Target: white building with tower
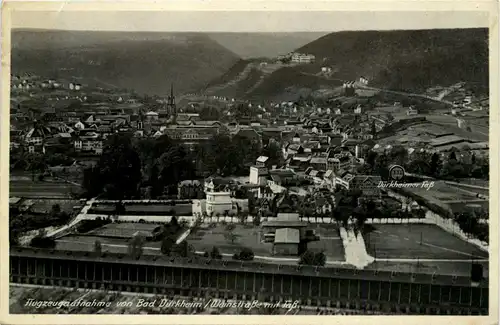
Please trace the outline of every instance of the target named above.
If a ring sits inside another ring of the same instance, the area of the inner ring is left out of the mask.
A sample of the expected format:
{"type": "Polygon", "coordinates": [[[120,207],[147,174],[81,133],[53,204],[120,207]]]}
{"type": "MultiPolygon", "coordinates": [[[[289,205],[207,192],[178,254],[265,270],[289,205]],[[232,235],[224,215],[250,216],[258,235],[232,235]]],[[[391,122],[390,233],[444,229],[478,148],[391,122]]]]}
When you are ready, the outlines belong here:
{"type": "Polygon", "coordinates": [[[267,169],[266,164],[269,158],[265,156],[260,156],[256,161],[255,165],[250,167],[249,183],[251,184],[265,186],[267,183],[267,178],[269,174],[267,169]]]}

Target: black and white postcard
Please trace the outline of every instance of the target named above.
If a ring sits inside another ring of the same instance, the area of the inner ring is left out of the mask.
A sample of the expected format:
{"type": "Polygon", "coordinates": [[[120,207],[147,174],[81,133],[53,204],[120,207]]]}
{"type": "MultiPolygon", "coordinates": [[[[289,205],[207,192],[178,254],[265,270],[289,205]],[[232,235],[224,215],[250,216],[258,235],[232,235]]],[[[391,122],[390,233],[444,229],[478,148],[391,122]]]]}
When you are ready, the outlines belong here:
{"type": "Polygon", "coordinates": [[[2,97],[2,299],[2,323],[42,323],[88,323],[132,321],[111,315],[143,315],[132,322],[221,324],[328,323],[349,321],[356,316],[367,316],[358,321],[391,323],[380,316],[411,316],[391,320],[396,323],[416,321],[413,316],[448,316],[419,322],[492,324],[498,321],[498,236],[497,173],[493,167],[497,162],[498,108],[498,31],[496,6],[464,4],[453,7],[392,4],[334,7],[293,2],[289,7],[271,3],[268,9],[236,0],[225,9],[224,3],[158,4],[34,3],[9,3],[3,8],[2,97]],[[73,322],[53,315],[81,315],[73,322]]]}

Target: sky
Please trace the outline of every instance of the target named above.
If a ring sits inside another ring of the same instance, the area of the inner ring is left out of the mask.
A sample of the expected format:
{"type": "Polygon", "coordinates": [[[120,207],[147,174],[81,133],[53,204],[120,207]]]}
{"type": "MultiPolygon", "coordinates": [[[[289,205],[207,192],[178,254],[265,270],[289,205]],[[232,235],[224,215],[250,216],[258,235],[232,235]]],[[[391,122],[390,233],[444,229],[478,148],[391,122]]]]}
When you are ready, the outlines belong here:
{"type": "Polygon", "coordinates": [[[84,11],[21,11],[14,11],[11,16],[12,28],[28,28],[74,30],[115,31],[166,31],[177,32],[181,31],[212,32],[300,32],[308,31],[331,32],[345,30],[377,30],[410,29],[457,28],[488,27],[488,16],[486,12],[474,11],[433,11],[407,12],[369,11],[331,12],[311,11],[307,12],[249,11],[245,12],[231,11],[174,11],[166,12],[144,11],[84,11]]]}

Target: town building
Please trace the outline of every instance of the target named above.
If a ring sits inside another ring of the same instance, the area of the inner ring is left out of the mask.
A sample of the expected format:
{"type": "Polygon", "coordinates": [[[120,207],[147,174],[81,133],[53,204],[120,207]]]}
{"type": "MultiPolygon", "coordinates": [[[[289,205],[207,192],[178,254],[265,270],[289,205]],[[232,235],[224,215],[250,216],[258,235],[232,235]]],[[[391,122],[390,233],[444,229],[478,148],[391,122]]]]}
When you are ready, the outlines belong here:
{"type": "Polygon", "coordinates": [[[260,156],[257,160],[255,165],[250,167],[249,183],[251,184],[263,186],[267,185],[268,169],[266,165],[267,160],[268,162],[268,157],[262,156],[260,156]]]}
{"type": "Polygon", "coordinates": [[[197,180],[185,180],[178,183],[178,198],[181,199],[201,199],[205,196],[204,189],[204,184],[201,182],[197,180]]]}
{"type": "Polygon", "coordinates": [[[410,106],[407,110],[406,114],[409,116],[414,115],[418,115],[419,113],[417,109],[416,109],[412,106],[410,106]]]}
{"type": "Polygon", "coordinates": [[[313,63],[315,60],[315,56],[311,54],[296,53],[292,53],[291,58],[291,62],[295,63],[304,64],[313,63]]]}
{"type": "Polygon", "coordinates": [[[272,253],[275,255],[299,255],[300,234],[300,230],[295,228],[280,228],[275,231],[274,241],[273,244],[272,253]]]}
{"type": "Polygon", "coordinates": [[[174,93],[173,84],[171,84],[170,94],[167,98],[167,100],[165,109],[169,112],[171,116],[176,116],[177,114],[177,110],[176,99],[174,95],[174,93]]]}
{"type": "Polygon", "coordinates": [[[103,139],[101,135],[93,129],[87,130],[82,130],[75,134],[74,147],[75,151],[80,153],[97,155],[101,155],[103,151],[103,139]]]}
{"type": "Polygon", "coordinates": [[[347,82],[344,82],[343,87],[343,92],[345,96],[354,96],[355,94],[355,82],[351,81],[347,82]]]}
{"type": "Polygon", "coordinates": [[[368,81],[369,83],[368,79],[362,76],[362,77],[359,78],[359,83],[366,86],[367,84],[368,86],[368,81]]]}

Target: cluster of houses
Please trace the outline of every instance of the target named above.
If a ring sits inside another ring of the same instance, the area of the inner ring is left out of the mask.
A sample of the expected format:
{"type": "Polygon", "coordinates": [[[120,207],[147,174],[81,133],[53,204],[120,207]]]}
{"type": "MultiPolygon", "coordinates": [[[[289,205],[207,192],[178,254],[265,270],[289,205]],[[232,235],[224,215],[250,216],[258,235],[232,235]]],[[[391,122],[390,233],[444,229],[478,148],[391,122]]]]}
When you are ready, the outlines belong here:
{"type": "Polygon", "coordinates": [[[277,58],[278,61],[285,61],[285,60],[298,64],[307,64],[314,63],[316,59],[315,55],[311,54],[301,53],[295,52],[291,52],[283,55],[279,55],[277,58]]]}
{"type": "Polygon", "coordinates": [[[22,92],[30,91],[34,91],[38,89],[68,89],[74,91],[80,91],[85,87],[81,84],[72,82],[66,83],[62,82],[55,79],[51,79],[43,80],[38,77],[28,73],[24,75],[11,75],[11,90],[14,92],[24,91],[22,92]]]}
{"type": "MultiPolygon", "coordinates": [[[[102,153],[103,141],[111,134],[122,132],[130,133],[137,137],[158,137],[166,135],[192,147],[200,142],[207,141],[218,134],[236,135],[266,144],[272,139],[280,143],[289,142],[289,151],[298,150],[297,143],[292,140],[299,134],[304,138],[310,136],[318,138],[305,142],[306,152],[314,149],[315,153],[326,143],[329,136],[335,138],[349,138],[358,137],[361,133],[357,132],[360,128],[369,131],[369,122],[360,120],[354,123],[353,114],[342,115],[340,109],[334,109],[317,107],[308,109],[309,113],[302,114],[301,107],[294,103],[275,104],[286,113],[273,116],[261,106],[262,113],[250,119],[236,118],[225,122],[201,120],[199,113],[185,113],[173,111],[174,104],[166,104],[164,108],[152,111],[146,111],[143,104],[128,101],[122,102],[83,102],[78,109],[57,110],[49,107],[41,114],[35,118],[19,111],[15,107],[11,109],[11,148],[26,147],[26,151],[46,153],[53,149],[61,149],[70,146],[76,151],[83,154],[98,155],[102,153]],[[346,118],[351,120],[351,127],[344,125],[346,118]]],[[[356,107],[352,113],[361,114],[361,107],[356,107]]]]}

